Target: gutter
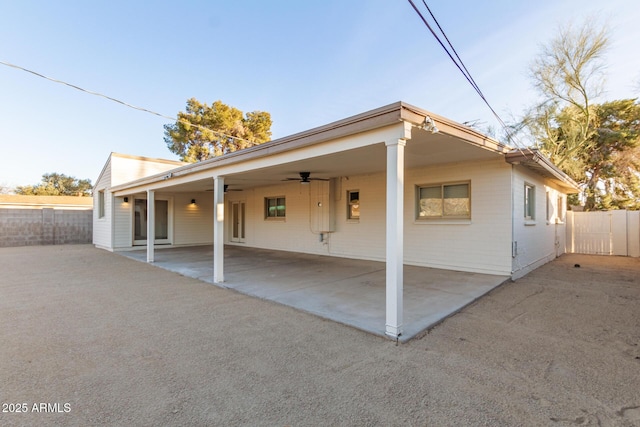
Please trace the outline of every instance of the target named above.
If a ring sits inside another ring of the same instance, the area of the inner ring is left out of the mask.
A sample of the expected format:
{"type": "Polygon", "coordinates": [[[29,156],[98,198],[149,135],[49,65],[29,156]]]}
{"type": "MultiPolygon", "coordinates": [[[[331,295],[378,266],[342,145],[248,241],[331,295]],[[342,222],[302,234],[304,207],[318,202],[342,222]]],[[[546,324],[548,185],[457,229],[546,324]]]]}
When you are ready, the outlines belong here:
{"type": "Polygon", "coordinates": [[[512,165],[521,165],[541,175],[551,179],[557,184],[568,192],[578,193],[579,189],[578,184],[570,177],[551,162],[551,160],[542,154],[536,149],[526,149],[525,151],[519,150],[513,150],[505,155],[505,160],[512,165]]]}

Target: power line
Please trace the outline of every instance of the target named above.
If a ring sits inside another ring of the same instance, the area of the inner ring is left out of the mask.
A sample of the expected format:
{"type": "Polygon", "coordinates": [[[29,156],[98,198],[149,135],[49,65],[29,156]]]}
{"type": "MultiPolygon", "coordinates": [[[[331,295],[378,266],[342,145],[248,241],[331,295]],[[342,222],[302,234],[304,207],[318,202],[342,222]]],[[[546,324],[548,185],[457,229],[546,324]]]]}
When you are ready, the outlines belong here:
{"type": "MultiPolygon", "coordinates": [[[[453,46],[451,42],[426,3],[426,0],[422,0],[422,2],[453,52],[453,55],[441,40],[422,13],[412,0],[408,0],[410,4],[434,37],[447,54],[452,61],[484,102],[507,134],[507,139],[515,144],[517,149],[524,155],[525,154],[515,136],[506,124],[493,108],[486,98],[473,78],[462,60],[453,46]]],[[[531,152],[530,148],[524,147],[527,151],[531,152]]]]}
{"type": "Polygon", "coordinates": [[[178,118],[166,115],[141,107],[136,106],[112,97],[100,93],[85,89],[73,84],[61,80],[55,79],[17,65],[2,61],[0,61],[0,64],[16,69],[21,70],[52,82],[58,83],[92,95],[104,98],[130,108],[158,116],[175,122],[179,122],[188,124],[191,126],[204,130],[210,131],[217,135],[224,137],[248,142],[253,144],[253,142],[239,137],[228,135],[210,128],[192,123],[185,120],[181,121],[178,118]]]}

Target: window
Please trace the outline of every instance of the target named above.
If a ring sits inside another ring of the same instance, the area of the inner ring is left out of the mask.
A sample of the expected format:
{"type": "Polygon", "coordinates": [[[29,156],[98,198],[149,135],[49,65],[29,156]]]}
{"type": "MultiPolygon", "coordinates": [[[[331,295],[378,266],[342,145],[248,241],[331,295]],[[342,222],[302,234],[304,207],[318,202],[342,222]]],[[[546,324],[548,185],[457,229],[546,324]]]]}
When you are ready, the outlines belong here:
{"type": "Polygon", "coordinates": [[[105,215],[105,197],[104,190],[100,190],[98,193],[98,217],[102,219],[105,215]]]}
{"type": "Polygon", "coordinates": [[[452,184],[441,184],[425,186],[421,186],[417,188],[418,196],[417,219],[444,218],[470,218],[470,183],[454,183],[452,184]]]}
{"type": "Polygon", "coordinates": [[[524,215],[525,219],[530,220],[535,220],[535,187],[529,184],[525,184],[524,189],[524,215]]]}
{"type": "Polygon", "coordinates": [[[348,219],[356,220],[360,218],[359,205],[360,207],[359,198],[359,191],[347,191],[347,199],[348,203],[347,212],[348,219]]]}
{"type": "Polygon", "coordinates": [[[285,218],[286,214],[286,203],[284,197],[275,197],[271,198],[265,198],[265,216],[267,219],[272,218],[285,218]]]}

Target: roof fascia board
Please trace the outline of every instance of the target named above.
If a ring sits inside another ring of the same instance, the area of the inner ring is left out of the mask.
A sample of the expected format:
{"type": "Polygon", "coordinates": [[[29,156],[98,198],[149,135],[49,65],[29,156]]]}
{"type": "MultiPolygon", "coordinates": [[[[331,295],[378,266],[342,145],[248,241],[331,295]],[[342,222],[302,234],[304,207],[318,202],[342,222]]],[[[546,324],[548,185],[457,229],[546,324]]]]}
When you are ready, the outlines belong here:
{"type": "Polygon", "coordinates": [[[536,165],[544,169],[548,173],[553,176],[558,184],[568,190],[579,191],[578,184],[570,177],[553,164],[550,159],[549,159],[538,151],[529,149],[525,151],[513,151],[506,154],[505,159],[509,164],[520,164],[532,166],[536,165]]]}
{"type": "Polygon", "coordinates": [[[426,116],[428,116],[436,123],[439,133],[446,134],[465,141],[474,145],[500,153],[506,153],[512,150],[513,148],[498,141],[473,129],[444,117],[402,102],[402,119],[411,122],[417,126],[421,126],[426,116]]]}
{"type": "Polygon", "coordinates": [[[215,175],[220,176],[232,173],[237,168],[227,168],[227,166],[242,163],[244,168],[248,166],[246,162],[261,157],[266,157],[328,142],[340,140],[344,143],[346,137],[400,123],[403,127],[406,139],[410,138],[410,126],[421,126],[426,116],[431,117],[436,123],[441,133],[460,139],[473,145],[499,153],[507,153],[511,148],[468,127],[427,111],[403,102],[397,102],[364,113],[252,147],[201,162],[187,165],[162,173],[157,174],[124,184],[114,186],[113,190],[119,192],[124,189],[149,188],[149,184],[156,188],[165,188],[179,182],[173,177],[188,175],[193,175],[186,182],[213,176],[212,169],[216,170],[215,175]],[[172,178],[170,183],[165,179],[169,172],[172,178]]]}
{"type": "MultiPolygon", "coordinates": [[[[227,176],[243,172],[262,169],[307,159],[359,148],[380,143],[394,139],[410,139],[411,127],[401,121],[385,127],[358,133],[358,134],[334,139],[321,144],[309,144],[298,147],[294,150],[274,150],[270,153],[255,151],[248,153],[239,160],[222,162],[214,167],[206,167],[172,170],[170,178],[158,180],[155,176],[153,178],[139,180],[111,188],[117,196],[153,189],[160,189],[204,179],[211,179],[215,176],[227,176]]],[[[160,175],[165,177],[169,174],[165,173],[160,175]]]]}
{"type": "Polygon", "coordinates": [[[114,153],[112,152],[111,152],[100,173],[93,186],[92,187],[93,190],[96,190],[97,185],[101,180],[108,166],[111,164],[114,153]]]}

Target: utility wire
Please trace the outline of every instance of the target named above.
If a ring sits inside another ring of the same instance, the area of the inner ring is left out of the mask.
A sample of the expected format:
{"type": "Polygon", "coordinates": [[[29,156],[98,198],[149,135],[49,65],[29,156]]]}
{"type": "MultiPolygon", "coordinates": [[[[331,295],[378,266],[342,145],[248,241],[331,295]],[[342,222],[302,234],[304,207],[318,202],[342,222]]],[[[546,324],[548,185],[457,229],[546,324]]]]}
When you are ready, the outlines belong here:
{"type": "Polygon", "coordinates": [[[67,86],[86,93],[107,99],[133,109],[155,115],[172,121],[179,122],[204,130],[210,131],[217,135],[224,137],[248,142],[253,144],[253,142],[239,137],[228,135],[210,128],[192,123],[186,120],[181,120],[175,117],[166,115],[144,108],[132,105],[128,103],[100,93],[85,89],[70,83],[52,78],[39,73],[11,63],[0,61],[0,64],[13,68],[21,70],[47,80],[67,86]]]}
{"type": "MultiPolygon", "coordinates": [[[[455,58],[439,37],[418,8],[412,0],[408,0],[410,4],[434,37],[469,83],[474,89],[487,106],[507,134],[507,139],[515,144],[517,149],[524,155],[525,154],[522,149],[519,142],[506,124],[493,108],[486,98],[473,78],[442,28],[428,6],[426,0],[422,0],[422,2],[453,52],[457,60],[455,58]]],[[[531,148],[525,147],[527,151],[531,152],[531,148]]]]}

